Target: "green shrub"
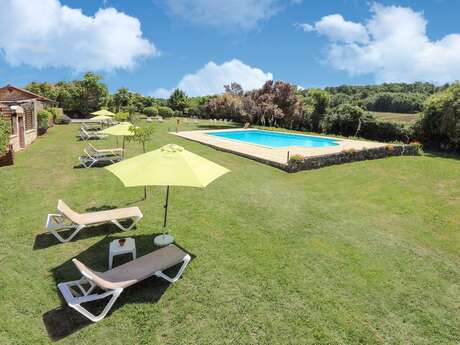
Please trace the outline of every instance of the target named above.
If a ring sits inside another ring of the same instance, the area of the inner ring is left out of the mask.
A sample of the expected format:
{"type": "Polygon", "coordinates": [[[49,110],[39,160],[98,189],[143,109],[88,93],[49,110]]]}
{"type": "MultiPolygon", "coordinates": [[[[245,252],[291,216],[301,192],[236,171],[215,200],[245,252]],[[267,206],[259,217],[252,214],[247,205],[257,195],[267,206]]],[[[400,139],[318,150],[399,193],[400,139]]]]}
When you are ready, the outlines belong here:
{"type": "Polygon", "coordinates": [[[117,112],[115,116],[115,120],[119,122],[127,121],[129,117],[129,113],[127,112],[117,112]]]}
{"type": "Polygon", "coordinates": [[[38,124],[38,128],[43,129],[47,129],[49,126],[50,121],[53,119],[53,113],[52,113],[46,109],[43,109],[38,112],[37,117],[38,124]]]}
{"type": "Polygon", "coordinates": [[[153,117],[158,116],[159,112],[157,108],[153,106],[149,106],[151,107],[145,107],[143,110],[144,114],[148,116],[149,117],[153,117]]]}
{"type": "Polygon", "coordinates": [[[304,161],[305,157],[299,154],[295,154],[291,156],[290,156],[289,160],[295,162],[300,162],[304,161]]]}
{"type": "Polygon", "coordinates": [[[63,117],[62,109],[54,107],[53,107],[45,109],[48,110],[52,115],[52,119],[55,124],[60,123],[61,123],[62,115],[63,117]]]}
{"type": "Polygon", "coordinates": [[[435,145],[445,149],[460,149],[460,81],[453,84],[443,91],[433,95],[427,100],[420,124],[421,139],[431,145],[435,145]]]}
{"type": "Polygon", "coordinates": [[[411,127],[403,124],[392,122],[384,122],[373,120],[371,121],[364,121],[361,126],[361,129],[358,135],[364,138],[373,140],[390,142],[388,141],[396,141],[409,142],[413,137],[413,132],[411,127]]]}
{"type": "Polygon", "coordinates": [[[11,130],[11,126],[8,120],[4,118],[2,114],[0,112],[0,156],[4,155],[6,153],[8,146],[10,138],[11,130]]]}
{"type": "Polygon", "coordinates": [[[345,136],[355,136],[360,129],[360,124],[364,121],[368,121],[373,120],[372,116],[364,111],[361,107],[355,105],[347,104],[342,104],[334,109],[326,115],[322,121],[321,126],[322,130],[327,133],[337,134],[345,136]]]}
{"type": "Polygon", "coordinates": [[[173,116],[174,115],[174,111],[171,108],[167,107],[158,107],[158,111],[159,115],[165,118],[168,118],[173,116]]]}
{"type": "Polygon", "coordinates": [[[190,117],[201,117],[202,113],[201,112],[201,107],[198,105],[191,105],[191,106],[185,109],[184,110],[184,114],[185,114],[190,117]]]}
{"type": "Polygon", "coordinates": [[[137,110],[136,106],[132,105],[129,105],[125,107],[125,111],[128,112],[129,115],[132,116],[137,112],[137,110]]]}
{"type": "Polygon", "coordinates": [[[396,141],[400,141],[407,142],[414,137],[414,132],[413,128],[398,123],[377,121],[373,116],[366,112],[361,108],[357,106],[349,104],[344,104],[332,110],[323,120],[322,126],[323,132],[347,136],[357,136],[372,140],[391,142],[396,141]]]}

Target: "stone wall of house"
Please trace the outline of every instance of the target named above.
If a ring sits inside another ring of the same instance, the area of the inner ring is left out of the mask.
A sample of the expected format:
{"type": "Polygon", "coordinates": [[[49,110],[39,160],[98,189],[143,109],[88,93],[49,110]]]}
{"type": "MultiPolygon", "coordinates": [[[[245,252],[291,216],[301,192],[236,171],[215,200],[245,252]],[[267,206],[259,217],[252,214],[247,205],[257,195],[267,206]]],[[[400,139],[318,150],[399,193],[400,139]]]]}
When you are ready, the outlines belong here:
{"type": "Polygon", "coordinates": [[[349,150],[337,153],[314,157],[307,157],[303,159],[290,159],[290,160],[285,170],[289,172],[299,172],[297,171],[316,169],[328,166],[360,161],[377,159],[394,156],[414,156],[419,154],[419,147],[416,145],[388,145],[383,147],[367,149],[357,151],[353,150],[349,150]]]}
{"type": "Polygon", "coordinates": [[[5,103],[0,103],[0,112],[4,118],[11,122],[12,126],[12,133],[10,137],[10,143],[14,151],[17,151],[21,149],[20,144],[18,123],[17,118],[19,114],[17,116],[15,113],[10,107],[16,105],[22,107],[24,111],[23,115],[24,119],[25,131],[24,135],[25,147],[31,144],[37,137],[37,116],[38,110],[36,109],[41,109],[40,105],[43,103],[33,100],[32,101],[26,102],[15,103],[11,102],[5,103]]]}

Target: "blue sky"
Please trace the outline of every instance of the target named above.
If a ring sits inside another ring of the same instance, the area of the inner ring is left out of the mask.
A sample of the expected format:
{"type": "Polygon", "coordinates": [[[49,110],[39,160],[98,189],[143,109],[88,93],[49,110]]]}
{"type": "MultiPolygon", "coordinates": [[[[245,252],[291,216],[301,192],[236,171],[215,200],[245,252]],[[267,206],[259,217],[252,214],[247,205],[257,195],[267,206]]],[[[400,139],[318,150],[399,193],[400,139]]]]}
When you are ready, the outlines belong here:
{"type": "Polygon", "coordinates": [[[124,86],[133,91],[160,96],[179,86],[192,95],[221,92],[222,84],[235,80],[248,89],[257,87],[267,79],[280,79],[305,87],[321,87],[330,85],[374,83],[388,81],[431,81],[439,84],[460,79],[460,26],[458,22],[460,2],[456,0],[406,1],[324,0],[320,1],[296,0],[229,0],[220,2],[216,0],[138,0],[134,1],[112,0],[101,1],[91,0],[0,0],[0,12],[12,14],[0,18],[0,86],[7,83],[22,86],[33,80],[54,82],[79,78],[84,70],[94,70],[102,75],[112,91],[124,86]]]}

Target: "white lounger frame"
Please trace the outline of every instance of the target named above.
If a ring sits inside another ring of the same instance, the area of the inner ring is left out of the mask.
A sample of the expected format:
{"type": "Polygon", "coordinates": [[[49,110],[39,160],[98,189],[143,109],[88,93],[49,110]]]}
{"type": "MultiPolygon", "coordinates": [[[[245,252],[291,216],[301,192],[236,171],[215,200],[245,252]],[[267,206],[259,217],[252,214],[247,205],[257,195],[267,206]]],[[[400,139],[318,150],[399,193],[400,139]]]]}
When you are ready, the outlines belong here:
{"type": "Polygon", "coordinates": [[[99,131],[101,127],[100,123],[94,122],[90,122],[86,123],[82,123],[80,129],[83,129],[89,132],[94,131],[99,131]]]}
{"type": "Polygon", "coordinates": [[[119,228],[124,231],[129,231],[142,219],[143,215],[136,217],[132,217],[120,219],[107,221],[91,224],[74,224],[76,223],[65,224],[65,220],[70,220],[64,215],[60,213],[55,214],[48,214],[46,224],[46,230],[53,234],[61,243],[65,243],[71,240],[84,228],[88,226],[94,226],[109,223],[113,223],[119,228]],[[58,231],[61,230],[67,230],[70,229],[75,229],[67,238],[61,236],[58,231]],[[119,221],[127,220],[132,219],[132,223],[128,228],[121,225],[119,221]]]}
{"type": "Polygon", "coordinates": [[[80,156],[79,159],[80,163],[86,168],[91,168],[94,164],[104,162],[109,163],[109,162],[113,164],[122,160],[123,156],[117,153],[117,150],[115,150],[105,153],[98,152],[97,150],[91,149],[92,153],[91,153],[85,148],[84,150],[85,156],[80,156]]]}
{"type": "MultiPolygon", "coordinates": [[[[105,290],[101,293],[92,293],[97,286],[82,271],[83,277],[79,280],[67,282],[59,283],[58,287],[67,303],[71,307],[92,321],[97,322],[103,319],[111,309],[113,305],[124,289],[120,288],[105,290]],[[99,315],[95,315],[90,312],[81,305],[83,303],[91,302],[103,299],[108,297],[112,296],[105,307],[99,315]],[[85,285],[89,285],[89,287],[85,289],[85,285]],[[77,287],[78,291],[74,288],[77,287]]],[[[182,261],[183,263],[175,277],[169,277],[161,271],[154,272],[153,274],[145,278],[148,278],[154,275],[164,279],[171,283],[175,282],[180,278],[191,259],[190,255],[186,254],[182,261]]]]}
{"type": "Polygon", "coordinates": [[[83,128],[80,128],[80,138],[85,141],[87,141],[91,139],[104,139],[108,136],[107,135],[96,133],[98,132],[89,132],[83,128]]]}

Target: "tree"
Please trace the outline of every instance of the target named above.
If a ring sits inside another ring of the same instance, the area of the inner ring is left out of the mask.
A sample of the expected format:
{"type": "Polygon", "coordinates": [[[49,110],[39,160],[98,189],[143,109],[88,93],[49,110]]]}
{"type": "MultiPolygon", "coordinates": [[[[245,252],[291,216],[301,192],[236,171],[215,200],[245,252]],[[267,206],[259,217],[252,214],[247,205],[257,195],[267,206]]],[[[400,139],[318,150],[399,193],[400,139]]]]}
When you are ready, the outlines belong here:
{"type": "Polygon", "coordinates": [[[213,97],[203,106],[203,110],[209,117],[216,118],[229,118],[235,121],[241,122],[241,120],[244,115],[244,110],[243,105],[242,98],[234,95],[230,93],[225,93],[225,94],[213,97]]]}
{"type": "Polygon", "coordinates": [[[187,109],[189,102],[189,100],[185,92],[179,89],[176,89],[171,95],[168,100],[168,106],[174,110],[181,111],[182,113],[186,107],[187,109]]]}
{"type": "Polygon", "coordinates": [[[61,81],[53,85],[48,83],[42,83],[32,82],[25,87],[32,92],[36,93],[54,100],[58,102],[66,114],[76,116],[87,115],[92,112],[98,110],[109,103],[110,96],[106,85],[101,82],[102,77],[91,72],[87,72],[82,80],[76,80],[69,82],[61,81]]]}
{"type": "Polygon", "coordinates": [[[445,148],[460,148],[460,81],[453,84],[445,90],[431,96],[426,102],[421,123],[422,137],[427,141],[440,143],[445,148]]]}
{"type": "Polygon", "coordinates": [[[311,89],[307,91],[305,102],[308,107],[309,105],[310,110],[307,115],[307,122],[311,130],[316,132],[320,132],[320,124],[325,115],[330,102],[330,94],[326,91],[319,89],[311,89]]]}
{"type": "Polygon", "coordinates": [[[234,95],[235,96],[243,96],[244,92],[244,91],[241,85],[235,82],[234,82],[229,85],[224,85],[225,93],[229,93],[234,95]]]}
{"type": "Polygon", "coordinates": [[[127,107],[130,103],[130,99],[129,90],[125,87],[121,87],[123,88],[118,89],[116,93],[113,96],[113,102],[117,112],[119,112],[122,107],[127,107]]]}
{"type": "Polygon", "coordinates": [[[427,95],[421,93],[381,92],[382,93],[377,93],[365,99],[363,102],[366,108],[371,111],[386,112],[409,113],[415,113],[421,111],[423,106],[424,101],[427,99],[427,95]]]}
{"type": "Polygon", "coordinates": [[[357,106],[349,104],[342,104],[336,108],[332,109],[324,118],[321,123],[321,128],[323,132],[342,135],[345,136],[355,136],[358,134],[361,122],[366,119],[371,121],[372,117],[366,113],[363,109],[357,106]]]}
{"type": "Polygon", "coordinates": [[[56,88],[51,84],[46,82],[44,83],[39,83],[34,81],[26,85],[25,89],[40,95],[51,99],[56,100],[57,96],[56,88]]]}
{"type": "Polygon", "coordinates": [[[107,86],[105,84],[101,83],[102,77],[98,75],[91,72],[86,72],[82,81],[78,81],[75,83],[79,84],[81,92],[80,98],[81,102],[81,112],[85,115],[100,109],[107,104],[107,98],[109,94],[107,86]]]}
{"type": "Polygon", "coordinates": [[[267,81],[261,88],[247,92],[243,94],[240,86],[235,83],[225,86],[226,92],[222,95],[210,97],[202,106],[203,113],[210,117],[221,118],[229,118],[237,122],[250,122],[259,123],[262,125],[277,126],[279,125],[293,128],[295,123],[300,124],[304,111],[304,107],[301,100],[296,93],[296,87],[287,83],[280,81],[267,81]]]}
{"type": "Polygon", "coordinates": [[[134,116],[137,110],[137,108],[133,105],[129,105],[126,108],[127,113],[128,111],[128,117],[131,123],[132,122],[135,120],[135,116],[134,116]]]}

